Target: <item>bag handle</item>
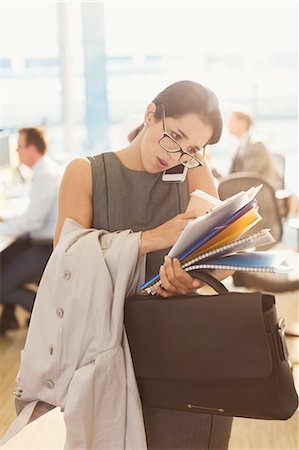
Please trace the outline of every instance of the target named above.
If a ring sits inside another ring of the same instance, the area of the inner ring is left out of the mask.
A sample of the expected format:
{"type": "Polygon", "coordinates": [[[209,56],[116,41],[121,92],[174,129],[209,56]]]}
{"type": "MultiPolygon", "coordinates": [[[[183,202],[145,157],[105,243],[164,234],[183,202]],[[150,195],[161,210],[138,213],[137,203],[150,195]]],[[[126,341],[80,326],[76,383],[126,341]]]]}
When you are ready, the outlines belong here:
{"type": "Polygon", "coordinates": [[[193,278],[196,278],[205,283],[211,287],[219,294],[226,294],[229,292],[225,285],[220,281],[213,276],[212,274],[205,271],[201,271],[197,269],[195,269],[188,272],[193,278]]]}

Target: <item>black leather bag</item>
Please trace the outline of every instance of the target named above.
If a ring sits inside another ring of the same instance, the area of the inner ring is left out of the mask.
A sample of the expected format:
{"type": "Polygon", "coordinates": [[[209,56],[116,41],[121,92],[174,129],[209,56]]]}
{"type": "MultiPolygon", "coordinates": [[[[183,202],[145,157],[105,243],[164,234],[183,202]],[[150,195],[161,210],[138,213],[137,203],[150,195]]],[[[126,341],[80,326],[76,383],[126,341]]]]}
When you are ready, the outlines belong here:
{"type": "Polygon", "coordinates": [[[179,296],[166,299],[156,296],[135,295],[125,300],[125,325],[142,402],[144,406],[195,412],[264,419],[289,419],[297,409],[298,399],[294,385],[284,333],[283,321],[277,318],[275,298],[272,294],[259,292],[228,292],[225,286],[208,273],[197,272],[196,276],[214,288],[219,294],[210,296],[196,295],[179,296]]]}

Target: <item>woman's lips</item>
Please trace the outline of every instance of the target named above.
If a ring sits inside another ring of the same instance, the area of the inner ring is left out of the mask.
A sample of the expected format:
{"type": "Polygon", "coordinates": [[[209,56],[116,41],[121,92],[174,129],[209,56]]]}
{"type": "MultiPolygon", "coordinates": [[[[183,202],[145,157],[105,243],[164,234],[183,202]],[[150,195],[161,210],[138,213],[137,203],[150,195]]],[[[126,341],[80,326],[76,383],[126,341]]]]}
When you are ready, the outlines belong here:
{"type": "Polygon", "coordinates": [[[167,162],[164,160],[158,157],[157,158],[157,166],[161,169],[166,170],[168,166],[167,162]]]}

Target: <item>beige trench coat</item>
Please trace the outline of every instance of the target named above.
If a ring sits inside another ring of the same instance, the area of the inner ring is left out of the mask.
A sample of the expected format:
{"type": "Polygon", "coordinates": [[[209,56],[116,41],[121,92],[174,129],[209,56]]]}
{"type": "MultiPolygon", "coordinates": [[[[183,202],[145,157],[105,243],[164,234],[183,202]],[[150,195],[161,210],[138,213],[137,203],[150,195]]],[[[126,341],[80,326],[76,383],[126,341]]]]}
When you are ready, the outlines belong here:
{"type": "Polygon", "coordinates": [[[59,242],[54,250],[45,270],[39,287],[17,378],[16,401],[17,417],[1,441],[1,445],[28,423],[56,406],[60,406],[64,412],[66,431],[65,449],[98,450],[147,449],[141,406],[129,349],[123,325],[123,309],[124,299],[135,292],[144,277],[145,258],[138,258],[140,233],[133,233],[129,230],[114,233],[84,228],[68,218],[64,225],[59,242]]]}

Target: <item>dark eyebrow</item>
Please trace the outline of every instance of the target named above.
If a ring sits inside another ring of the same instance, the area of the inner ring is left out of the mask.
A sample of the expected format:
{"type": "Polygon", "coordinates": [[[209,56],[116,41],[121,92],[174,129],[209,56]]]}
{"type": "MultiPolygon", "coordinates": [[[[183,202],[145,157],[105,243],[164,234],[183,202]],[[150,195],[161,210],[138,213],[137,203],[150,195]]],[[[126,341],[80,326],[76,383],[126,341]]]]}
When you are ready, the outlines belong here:
{"type": "MultiPolygon", "coordinates": [[[[188,138],[185,133],[181,130],[177,128],[178,132],[186,139],[188,140],[188,138]]],[[[198,145],[193,146],[195,149],[200,150],[206,146],[207,145],[209,144],[207,143],[201,147],[197,146],[198,145]]]]}
{"type": "MultiPolygon", "coordinates": [[[[179,129],[178,128],[178,132],[181,134],[182,134],[183,137],[188,140],[188,138],[184,132],[179,129]]],[[[196,145],[191,147],[193,147],[193,148],[197,150],[201,150],[201,148],[205,147],[205,145],[202,147],[200,147],[196,145]]]]}
{"type": "Polygon", "coordinates": [[[188,138],[184,132],[179,129],[178,130],[178,131],[184,138],[188,140],[188,138]]]}

